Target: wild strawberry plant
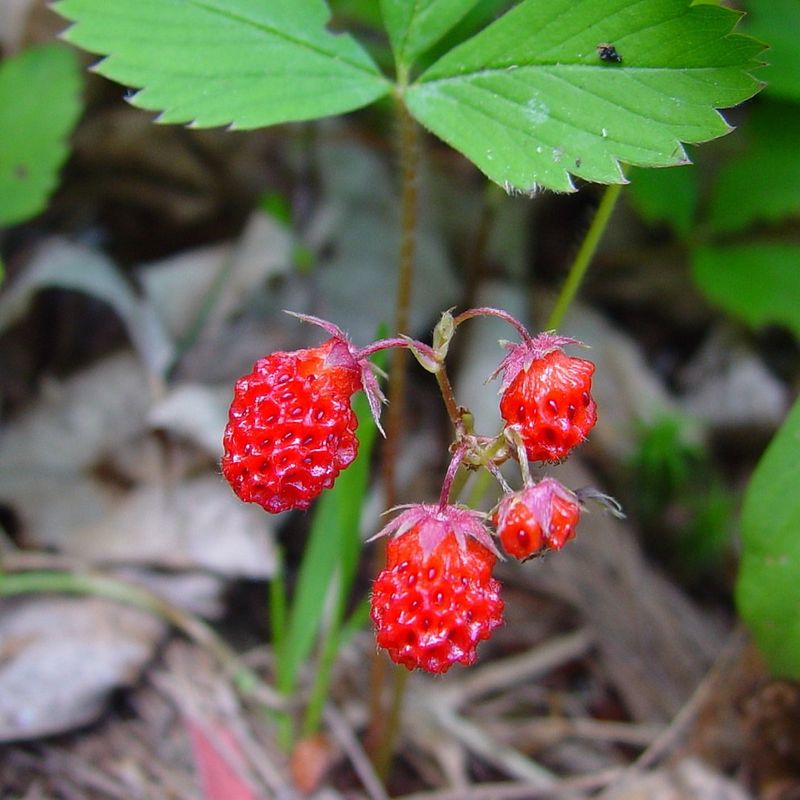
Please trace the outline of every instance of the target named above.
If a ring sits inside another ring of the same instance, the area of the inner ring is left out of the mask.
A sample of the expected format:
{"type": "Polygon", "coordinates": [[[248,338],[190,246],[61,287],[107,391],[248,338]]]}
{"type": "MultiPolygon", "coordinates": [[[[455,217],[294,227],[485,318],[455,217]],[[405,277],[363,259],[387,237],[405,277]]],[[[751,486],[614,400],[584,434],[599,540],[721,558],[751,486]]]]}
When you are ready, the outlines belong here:
{"type": "MultiPolygon", "coordinates": [[[[736,105],[756,93],[759,43],[734,32],[738,15],[718,5],[677,0],[527,0],[501,5],[503,13],[473,29],[478,0],[381,0],[379,5],[395,68],[389,75],[353,35],[329,29],[330,13],[323,0],[141,0],[58,0],[54,9],[73,22],[65,39],[103,57],[94,70],[131,88],[130,103],[158,113],[158,122],[249,129],[349,112],[392,96],[400,121],[403,223],[395,331],[406,333],[414,248],[417,123],[456,149],[506,191],[530,194],[538,190],[575,191],[575,180],[625,184],[624,166],[672,166],[689,162],[683,145],[708,141],[731,130],[717,109],[736,105]]],[[[380,394],[366,359],[382,347],[409,347],[438,382],[457,436],[438,505],[414,504],[387,525],[389,563],[376,581],[372,611],[380,643],[398,663],[439,671],[474,660],[476,646],[498,623],[502,605],[490,570],[497,556],[489,519],[459,505],[451,493],[459,470],[486,469],[500,481],[505,497],[493,518],[510,554],[523,558],[563,546],[574,534],[582,501],[594,497],[614,509],[613,502],[596,492],[586,494],[531,479],[527,461],[562,459],[586,438],[597,416],[590,392],[592,363],[561,351],[571,340],[554,333],[531,337],[522,325],[496,309],[481,309],[442,319],[432,346],[396,338],[355,349],[337,328],[323,322],[332,338],[316,349],[268,355],[236,386],[222,467],[237,494],[272,511],[306,507],[352,462],[357,449],[350,394],[364,388],[376,416],[380,394]],[[511,321],[522,338],[502,364],[504,429],[496,436],[478,436],[456,405],[443,363],[452,330],[476,313],[491,313],[511,321]],[[508,459],[518,462],[523,487],[514,492],[498,469],[508,459]]],[[[550,322],[557,328],[611,212],[618,190],[610,189],[550,322]]],[[[389,441],[397,437],[403,368],[392,368],[389,441]]]]}

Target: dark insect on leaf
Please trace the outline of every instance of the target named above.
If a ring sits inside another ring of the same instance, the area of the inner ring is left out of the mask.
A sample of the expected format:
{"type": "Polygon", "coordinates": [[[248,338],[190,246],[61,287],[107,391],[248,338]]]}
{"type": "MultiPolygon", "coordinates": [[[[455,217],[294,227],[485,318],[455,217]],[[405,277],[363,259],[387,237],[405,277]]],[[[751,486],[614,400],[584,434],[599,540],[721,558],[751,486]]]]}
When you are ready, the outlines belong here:
{"type": "Polygon", "coordinates": [[[599,57],[603,61],[617,63],[622,63],[623,59],[621,55],[617,51],[615,45],[608,43],[600,43],[596,46],[599,57]]]}

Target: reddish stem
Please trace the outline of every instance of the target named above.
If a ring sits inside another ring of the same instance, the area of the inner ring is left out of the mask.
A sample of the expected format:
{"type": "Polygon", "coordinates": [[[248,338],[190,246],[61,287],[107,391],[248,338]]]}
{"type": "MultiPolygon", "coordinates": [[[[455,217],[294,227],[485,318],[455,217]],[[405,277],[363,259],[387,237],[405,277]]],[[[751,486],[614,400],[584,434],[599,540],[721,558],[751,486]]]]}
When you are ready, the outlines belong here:
{"type": "Polygon", "coordinates": [[[376,341],[354,353],[355,359],[359,361],[368,358],[375,353],[385,349],[396,348],[416,348],[435,361],[439,359],[433,348],[428,345],[421,342],[404,337],[393,337],[376,341]]]}
{"type": "Polygon", "coordinates": [[[507,312],[493,307],[480,307],[469,309],[456,316],[453,321],[456,327],[460,324],[468,319],[480,316],[493,316],[501,319],[513,326],[520,335],[523,341],[529,341],[533,338],[522,323],[507,312]]]}
{"type": "Polygon", "coordinates": [[[439,510],[443,511],[448,504],[451,490],[455,476],[468,448],[466,444],[462,443],[456,447],[447,470],[442,486],[439,503],[439,510]]]}
{"type": "Polygon", "coordinates": [[[459,437],[464,429],[464,424],[461,412],[457,406],[452,386],[447,372],[443,366],[435,375],[448,415],[459,437]]]}

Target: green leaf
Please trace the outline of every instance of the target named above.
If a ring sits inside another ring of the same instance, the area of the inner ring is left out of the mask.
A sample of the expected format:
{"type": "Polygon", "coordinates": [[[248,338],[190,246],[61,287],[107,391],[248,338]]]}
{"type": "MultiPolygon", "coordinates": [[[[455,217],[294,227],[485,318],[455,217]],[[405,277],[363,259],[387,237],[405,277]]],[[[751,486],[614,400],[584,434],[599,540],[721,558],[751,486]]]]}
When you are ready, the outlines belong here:
{"type": "Polygon", "coordinates": [[[350,35],[330,33],[326,28],[330,13],[322,0],[137,0],[59,0],[54,9],[75,23],[64,37],[87,50],[109,56],[97,65],[96,71],[108,78],[139,89],[130,102],[144,109],[161,111],[159,122],[192,124],[197,127],[225,125],[238,129],[249,129],[278,123],[316,118],[357,109],[388,93],[390,86],[364,49],[350,35]]]}
{"type": "Polygon", "coordinates": [[[776,222],[788,216],[800,214],[800,160],[797,156],[797,148],[800,141],[800,107],[786,103],[767,102],[756,106],[742,131],[746,137],[747,149],[738,157],[727,162],[720,172],[714,187],[710,209],[710,223],[717,232],[728,232],[740,229],[757,221],[776,222]]]}
{"type": "Polygon", "coordinates": [[[412,3],[407,0],[381,0],[381,7],[385,25],[388,31],[397,63],[408,68],[417,57],[434,44],[464,17],[479,0],[416,0],[412,3]]]}
{"type": "Polygon", "coordinates": [[[78,64],[74,53],[61,45],[48,45],[29,49],[0,65],[0,213],[0,224],[10,225],[31,217],[43,209],[58,180],[58,173],[69,152],[68,139],[81,112],[81,82],[78,64]]]}
{"type": "Polygon", "coordinates": [[[800,28],[800,3],[796,0],[747,0],[742,4],[747,13],[744,21],[747,33],[767,43],[769,48],[764,55],[768,66],[759,76],[766,82],[765,92],[773,96],[796,101],[800,101],[800,49],[797,44],[797,32],[800,28]]]}
{"type": "Polygon", "coordinates": [[[757,466],[746,492],[742,514],[742,556],[736,590],[736,599],[740,614],[749,627],[772,669],[778,675],[798,679],[800,674],[800,494],[797,490],[800,474],[800,400],[798,400],[757,466]]]}
{"type": "Polygon", "coordinates": [[[380,6],[373,0],[329,0],[329,6],[336,21],[341,21],[342,26],[357,30],[364,27],[383,31],[383,23],[380,6]]]}
{"type": "Polygon", "coordinates": [[[493,180],[511,190],[530,192],[541,186],[564,191],[573,191],[572,176],[605,183],[625,182],[619,162],[642,166],[669,166],[688,162],[681,142],[701,143],[731,130],[715,108],[735,105],[757,92],[760,84],[747,72],[758,65],[755,59],[762,46],[731,31],[738,17],[734,12],[711,5],[690,6],[685,0],[526,0],[432,65],[406,93],[408,108],[421,123],[469,158],[493,180]],[[612,43],[623,62],[602,61],[597,48],[602,43],[612,43]]]}
{"type": "Polygon", "coordinates": [[[800,246],[788,244],[754,244],[698,248],[692,255],[692,268],[695,281],[711,301],[755,328],[768,324],[784,324],[800,337],[800,246]]]}
{"type": "Polygon", "coordinates": [[[680,236],[686,238],[693,227],[698,200],[698,183],[697,170],[692,167],[678,169],[661,169],[657,170],[637,168],[631,169],[627,175],[631,182],[627,195],[633,206],[644,220],[649,223],[667,222],[680,236]]]}

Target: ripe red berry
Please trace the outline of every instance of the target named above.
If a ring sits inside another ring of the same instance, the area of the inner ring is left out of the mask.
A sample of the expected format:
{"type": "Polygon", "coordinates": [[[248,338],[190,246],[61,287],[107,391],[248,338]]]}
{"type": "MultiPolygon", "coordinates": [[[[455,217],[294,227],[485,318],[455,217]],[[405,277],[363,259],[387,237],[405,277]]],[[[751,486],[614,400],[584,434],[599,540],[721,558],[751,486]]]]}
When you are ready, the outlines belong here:
{"type": "Polygon", "coordinates": [[[495,517],[498,535],[505,551],[510,555],[523,561],[546,550],[559,550],[575,536],[575,529],[581,516],[581,505],[578,497],[553,478],[545,478],[539,482],[502,498],[495,517]]]}
{"type": "Polygon", "coordinates": [[[327,329],[333,336],[318,347],[288,352],[276,352],[256,362],[251,372],[236,382],[223,442],[222,473],[242,500],[259,504],[268,512],[276,513],[290,509],[306,509],[323,490],[332,486],[340,471],[348,466],[356,456],[359,444],[355,434],[357,419],[350,405],[351,394],[362,388],[368,393],[373,413],[377,413],[382,396],[368,362],[358,358],[343,332],[331,324],[308,317],[300,317],[327,329]]]}
{"type": "Polygon", "coordinates": [[[518,432],[525,447],[527,458],[532,461],[556,461],[564,459],[574,447],[584,441],[597,420],[596,405],[591,395],[591,382],[595,366],[591,361],[566,355],[560,347],[577,341],[545,333],[511,347],[509,353],[497,370],[504,372],[500,410],[507,427],[512,427],[518,432]]]}
{"type": "Polygon", "coordinates": [[[500,584],[490,575],[497,558],[491,538],[475,512],[451,506],[441,509],[435,506],[414,505],[394,519],[381,533],[399,530],[399,534],[387,544],[387,564],[375,580],[371,601],[371,617],[376,627],[378,645],[386,649],[392,660],[410,669],[419,668],[434,673],[446,672],[454,663],[474,664],[478,642],[490,636],[492,630],[502,623],[503,602],[499,596],[500,584]]]}

